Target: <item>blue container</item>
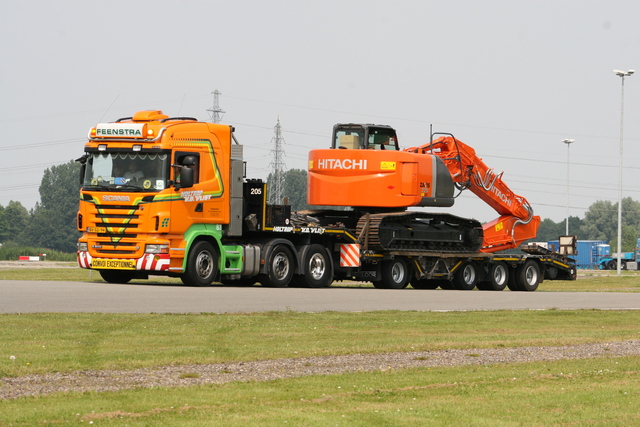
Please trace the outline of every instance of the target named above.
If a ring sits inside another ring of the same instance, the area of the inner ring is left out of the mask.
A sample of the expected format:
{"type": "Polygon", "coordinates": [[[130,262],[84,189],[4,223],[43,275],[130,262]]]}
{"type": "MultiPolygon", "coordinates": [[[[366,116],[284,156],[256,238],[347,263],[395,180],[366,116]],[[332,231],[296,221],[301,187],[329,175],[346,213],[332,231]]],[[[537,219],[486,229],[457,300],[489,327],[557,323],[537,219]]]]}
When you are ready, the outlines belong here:
{"type": "MultiPolygon", "coordinates": [[[[607,245],[607,242],[603,240],[577,240],[577,255],[570,257],[576,260],[577,269],[598,269],[598,264],[603,251],[606,251],[600,246],[607,245]]],[[[559,241],[557,240],[547,242],[549,250],[557,251],[559,247],[559,241]]]]}

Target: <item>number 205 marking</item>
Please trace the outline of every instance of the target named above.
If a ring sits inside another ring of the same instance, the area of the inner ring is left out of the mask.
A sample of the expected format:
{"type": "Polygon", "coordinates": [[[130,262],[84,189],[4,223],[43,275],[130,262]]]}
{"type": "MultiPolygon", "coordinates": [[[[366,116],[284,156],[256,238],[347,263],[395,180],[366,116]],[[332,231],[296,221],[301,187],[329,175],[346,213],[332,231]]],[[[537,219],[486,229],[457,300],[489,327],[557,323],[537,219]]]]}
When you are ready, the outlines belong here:
{"type": "Polygon", "coordinates": [[[250,190],[250,194],[253,195],[261,195],[262,193],[262,189],[260,188],[251,188],[250,190]]]}

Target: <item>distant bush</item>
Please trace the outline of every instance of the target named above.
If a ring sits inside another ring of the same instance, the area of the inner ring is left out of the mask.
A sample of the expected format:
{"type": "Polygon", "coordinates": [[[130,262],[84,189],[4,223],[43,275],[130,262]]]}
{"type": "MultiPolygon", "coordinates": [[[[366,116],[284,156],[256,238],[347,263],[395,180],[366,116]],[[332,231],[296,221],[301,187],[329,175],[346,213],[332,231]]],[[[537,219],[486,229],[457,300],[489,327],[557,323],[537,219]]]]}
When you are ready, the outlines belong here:
{"type": "Polygon", "coordinates": [[[39,256],[46,253],[46,257],[42,257],[41,260],[58,261],[67,261],[72,262],[76,260],[76,253],[67,253],[55,250],[44,248],[31,247],[19,245],[11,242],[8,242],[0,246],[0,260],[18,260],[20,256],[39,256]]]}

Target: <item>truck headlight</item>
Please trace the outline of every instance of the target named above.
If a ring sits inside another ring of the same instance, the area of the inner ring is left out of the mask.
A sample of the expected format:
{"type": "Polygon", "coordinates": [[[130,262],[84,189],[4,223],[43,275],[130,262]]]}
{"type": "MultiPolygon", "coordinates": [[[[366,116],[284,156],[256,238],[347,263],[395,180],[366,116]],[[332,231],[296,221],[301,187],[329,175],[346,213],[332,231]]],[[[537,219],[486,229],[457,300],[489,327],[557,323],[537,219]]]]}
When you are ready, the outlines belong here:
{"type": "Polygon", "coordinates": [[[145,253],[158,254],[165,254],[169,253],[169,246],[167,245],[147,244],[145,248],[145,253]]]}
{"type": "Polygon", "coordinates": [[[84,242],[78,242],[77,245],[77,250],[81,252],[85,252],[88,251],[88,243],[84,242]]]}

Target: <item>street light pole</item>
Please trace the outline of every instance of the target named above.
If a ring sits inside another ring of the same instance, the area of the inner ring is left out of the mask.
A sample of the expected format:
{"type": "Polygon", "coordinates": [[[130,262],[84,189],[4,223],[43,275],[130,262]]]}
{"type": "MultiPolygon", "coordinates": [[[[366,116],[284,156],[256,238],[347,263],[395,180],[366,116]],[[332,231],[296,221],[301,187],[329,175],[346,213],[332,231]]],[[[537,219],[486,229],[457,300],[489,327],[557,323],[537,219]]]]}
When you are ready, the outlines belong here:
{"type": "Polygon", "coordinates": [[[567,195],[566,218],[566,231],[565,235],[569,235],[569,180],[569,175],[570,177],[569,168],[570,163],[569,150],[570,144],[574,142],[574,140],[572,139],[565,139],[561,141],[567,145],[567,195]]]}
{"type": "Polygon", "coordinates": [[[623,176],[622,172],[623,162],[623,129],[624,107],[624,78],[631,75],[636,71],[632,70],[624,71],[616,70],[612,70],[616,75],[620,76],[622,80],[621,101],[620,141],[619,148],[619,183],[618,206],[618,219],[617,242],[617,275],[621,275],[621,257],[622,221],[622,182],[623,176]]]}

